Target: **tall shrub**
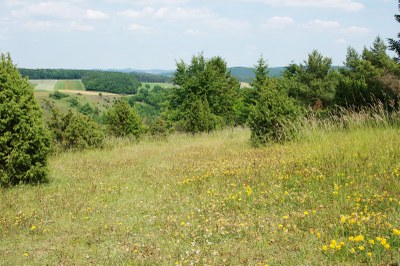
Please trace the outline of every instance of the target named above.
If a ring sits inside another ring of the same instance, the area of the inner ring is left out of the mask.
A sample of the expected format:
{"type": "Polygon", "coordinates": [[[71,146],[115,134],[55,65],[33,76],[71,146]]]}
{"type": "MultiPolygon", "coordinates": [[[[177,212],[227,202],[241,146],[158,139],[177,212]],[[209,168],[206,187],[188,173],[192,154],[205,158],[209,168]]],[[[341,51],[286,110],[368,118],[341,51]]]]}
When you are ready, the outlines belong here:
{"type": "Polygon", "coordinates": [[[38,183],[47,181],[47,159],[50,149],[50,138],[42,119],[42,111],[33,94],[33,89],[26,79],[22,78],[12,61],[9,55],[0,54],[0,59],[0,186],[9,186],[21,183],[38,183]]]}
{"type": "Polygon", "coordinates": [[[300,109],[295,103],[293,99],[289,97],[287,91],[280,89],[276,80],[268,77],[268,66],[262,57],[261,57],[256,65],[255,78],[252,84],[255,91],[255,95],[254,104],[249,115],[248,121],[251,131],[251,141],[253,145],[257,146],[266,144],[268,142],[281,142],[290,139],[294,136],[293,123],[300,115],[300,109]]]}
{"type": "Polygon", "coordinates": [[[137,113],[134,109],[130,107],[129,103],[125,100],[121,99],[114,104],[112,108],[108,110],[106,117],[106,121],[108,129],[112,135],[119,137],[123,137],[127,136],[136,138],[137,140],[143,132],[143,128],[142,123],[137,113]]]}
{"type": "Polygon", "coordinates": [[[61,113],[54,105],[47,101],[47,107],[50,111],[51,117],[48,122],[48,125],[52,133],[54,143],[53,147],[63,150],[82,150],[92,148],[101,148],[103,145],[105,137],[103,130],[93,119],[80,113],[74,112],[70,110],[65,114],[61,113]]]}

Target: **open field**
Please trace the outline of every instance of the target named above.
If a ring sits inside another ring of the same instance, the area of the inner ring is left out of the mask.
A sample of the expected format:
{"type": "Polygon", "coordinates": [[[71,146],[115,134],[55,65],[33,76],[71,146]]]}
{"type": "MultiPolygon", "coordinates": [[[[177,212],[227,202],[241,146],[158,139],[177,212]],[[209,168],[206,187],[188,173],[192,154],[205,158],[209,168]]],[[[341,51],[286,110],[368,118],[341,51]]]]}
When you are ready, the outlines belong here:
{"type": "Polygon", "coordinates": [[[167,142],[143,141],[138,144],[123,140],[109,140],[106,149],[55,155],[50,160],[50,184],[38,186],[21,186],[9,189],[1,189],[0,220],[0,243],[1,265],[41,265],[85,265],[89,264],[112,265],[173,265],[266,265],[358,265],[362,264],[383,265],[400,261],[400,145],[399,130],[391,128],[360,128],[349,131],[314,131],[302,141],[256,149],[249,146],[249,130],[235,129],[197,136],[172,135],[167,142]]]}
{"type": "Polygon", "coordinates": [[[35,90],[38,91],[53,91],[55,86],[58,81],[59,80],[29,80],[29,82],[33,85],[35,90]]]}
{"type": "Polygon", "coordinates": [[[56,84],[55,85],[54,90],[60,90],[77,91],[85,91],[85,88],[81,80],[58,80],[56,84]]]}
{"type": "Polygon", "coordinates": [[[71,109],[71,101],[74,97],[78,101],[81,106],[88,103],[94,107],[99,109],[99,111],[103,111],[110,107],[116,99],[118,99],[125,96],[116,94],[108,93],[102,92],[104,93],[99,94],[99,92],[89,91],[80,91],[68,90],[64,90],[61,92],[69,95],[69,97],[57,100],[52,100],[54,99],[49,98],[49,94],[53,92],[49,91],[34,91],[35,96],[43,107],[45,106],[44,101],[49,100],[54,103],[57,108],[63,112],[68,112],[69,109],[71,109]]]}

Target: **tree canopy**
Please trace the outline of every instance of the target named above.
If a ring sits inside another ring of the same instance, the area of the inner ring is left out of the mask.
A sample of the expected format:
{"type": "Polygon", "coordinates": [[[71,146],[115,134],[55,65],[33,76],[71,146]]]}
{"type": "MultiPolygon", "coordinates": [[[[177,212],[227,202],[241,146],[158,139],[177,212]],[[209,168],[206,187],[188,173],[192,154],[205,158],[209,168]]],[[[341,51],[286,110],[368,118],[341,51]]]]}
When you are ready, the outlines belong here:
{"type": "Polygon", "coordinates": [[[174,84],[176,85],[171,94],[169,106],[169,118],[173,121],[177,122],[184,131],[195,133],[198,132],[210,131],[215,128],[227,125],[233,125],[235,120],[235,112],[234,107],[237,99],[240,86],[239,82],[231,76],[227,70],[226,63],[222,58],[218,57],[207,59],[201,54],[192,58],[190,66],[181,61],[177,63],[177,68],[173,80],[174,84]]]}

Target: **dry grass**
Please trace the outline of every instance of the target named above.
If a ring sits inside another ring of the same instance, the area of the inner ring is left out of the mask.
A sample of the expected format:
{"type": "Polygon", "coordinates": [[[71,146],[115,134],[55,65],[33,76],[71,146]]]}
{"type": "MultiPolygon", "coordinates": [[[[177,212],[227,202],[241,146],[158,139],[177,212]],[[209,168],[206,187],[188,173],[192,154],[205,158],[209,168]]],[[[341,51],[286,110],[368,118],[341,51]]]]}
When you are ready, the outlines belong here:
{"type": "Polygon", "coordinates": [[[234,129],[199,136],[173,135],[166,142],[144,141],[138,144],[130,143],[126,140],[109,140],[106,149],[74,153],[64,153],[50,158],[51,184],[39,186],[24,186],[1,190],[0,246],[1,264],[10,265],[37,264],[44,265],[121,264],[144,265],[198,264],[217,265],[305,265],[369,264],[378,265],[400,261],[400,238],[396,230],[400,229],[400,145],[399,130],[391,127],[361,127],[346,131],[315,130],[313,134],[305,134],[305,140],[281,145],[273,145],[260,149],[254,149],[249,144],[250,132],[245,129],[234,129]]]}

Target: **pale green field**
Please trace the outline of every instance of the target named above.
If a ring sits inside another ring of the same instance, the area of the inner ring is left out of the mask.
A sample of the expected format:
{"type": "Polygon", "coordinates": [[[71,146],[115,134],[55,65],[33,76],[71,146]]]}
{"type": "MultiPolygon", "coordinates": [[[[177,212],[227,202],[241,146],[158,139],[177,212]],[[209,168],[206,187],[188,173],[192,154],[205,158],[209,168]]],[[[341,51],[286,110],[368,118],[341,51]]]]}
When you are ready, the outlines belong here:
{"type": "Polygon", "coordinates": [[[388,127],[359,127],[349,131],[315,130],[310,129],[301,141],[255,149],[249,145],[249,131],[245,129],[233,129],[197,136],[171,135],[166,143],[146,140],[138,144],[123,140],[109,140],[106,149],[56,155],[50,159],[50,184],[38,186],[22,186],[10,189],[1,189],[0,220],[0,264],[9,265],[264,265],[383,265],[400,261],[400,130],[388,127]]]}
{"type": "Polygon", "coordinates": [[[80,91],[84,91],[85,89],[84,85],[81,80],[58,80],[56,84],[55,85],[54,90],[71,90],[76,91],[74,90],[80,91]]]}
{"type": "Polygon", "coordinates": [[[53,91],[58,80],[29,80],[29,82],[33,85],[35,90],[38,91],[53,91]]]}

